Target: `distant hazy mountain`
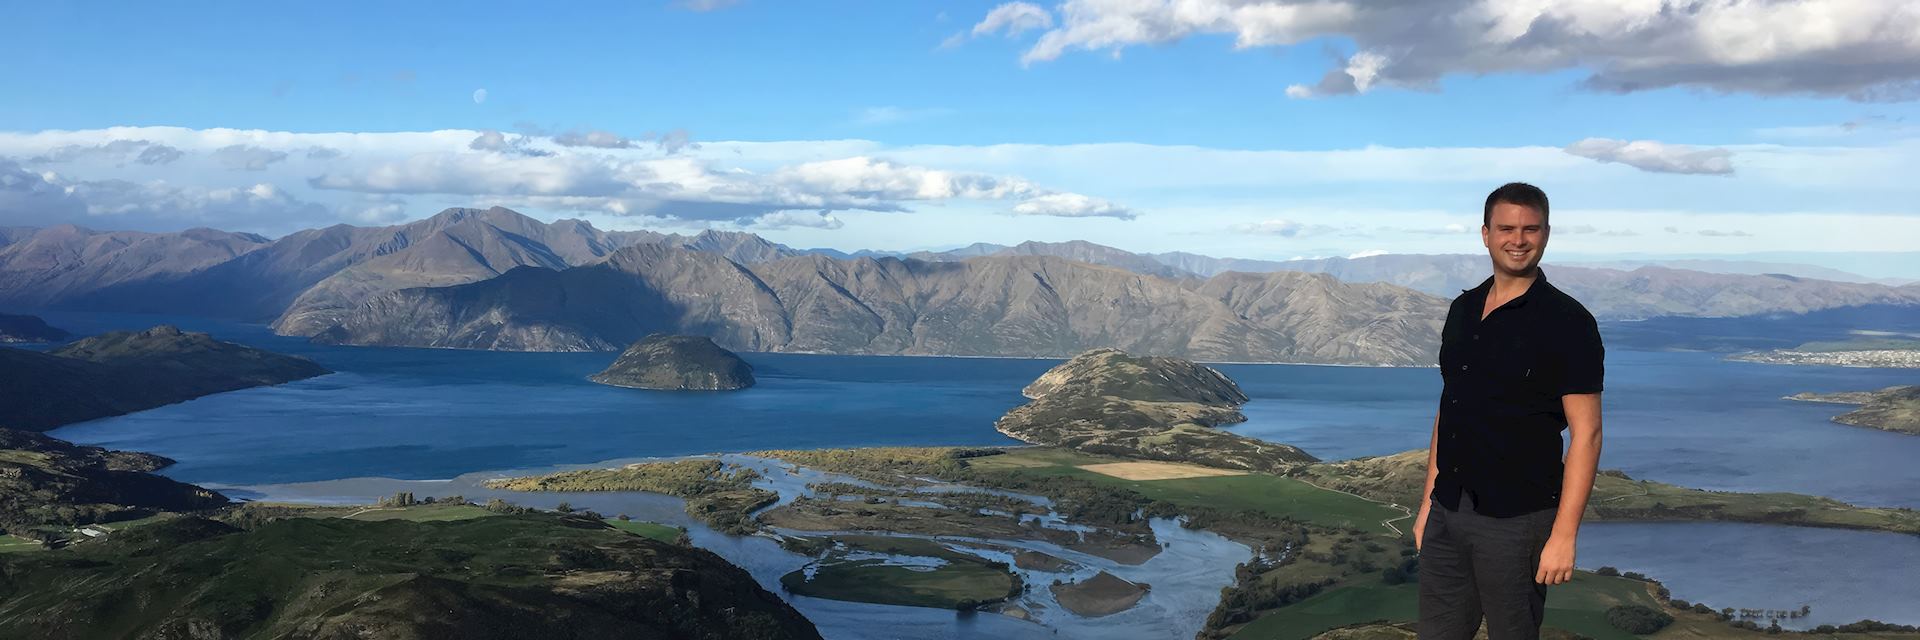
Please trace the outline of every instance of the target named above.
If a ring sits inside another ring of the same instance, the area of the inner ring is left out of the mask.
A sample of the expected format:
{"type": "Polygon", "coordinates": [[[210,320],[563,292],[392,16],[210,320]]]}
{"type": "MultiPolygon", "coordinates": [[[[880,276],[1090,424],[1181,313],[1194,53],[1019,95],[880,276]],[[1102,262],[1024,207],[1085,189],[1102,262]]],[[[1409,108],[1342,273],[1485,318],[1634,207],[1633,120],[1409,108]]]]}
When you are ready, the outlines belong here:
{"type": "Polygon", "coordinates": [[[903,257],[930,262],[944,262],[959,261],[971,258],[998,254],[1011,248],[1005,245],[979,242],[965,247],[938,252],[924,251],[912,252],[903,257]]]}
{"type": "Polygon", "coordinates": [[[1066,242],[1052,243],[1030,241],[993,253],[997,256],[1019,255],[1048,256],[1089,263],[1116,267],[1137,273],[1172,278],[1193,275],[1189,271],[1170,265],[1165,264],[1150,257],[1094,243],[1078,240],[1066,242]]]}
{"type": "MultiPolygon", "coordinates": [[[[1648,266],[1629,271],[1549,264],[1542,265],[1550,281],[1576,298],[1601,320],[1639,319],[1658,316],[1724,317],[1774,313],[1800,313],[1829,308],[1884,304],[1903,305],[1920,304],[1920,289],[1818,280],[1778,274],[1760,275],[1727,274],[1648,266]]],[[[1390,254],[1360,258],[1331,258],[1271,263],[1289,270],[1329,274],[1345,282],[1379,282],[1402,286],[1449,298],[1478,285],[1492,274],[1487,256],[1464,254],[1427,255],[1417,254],[1390,254]]]]}
{"type": "Polygon", "coordinates": [[[174,233],[152,233],[123,231],[99,232],[70,224],[39,229],[11,227],[0,233],[0,306],[22,309],[58,306],[84,299],[104,289],[124,284],[180,276],[218,264],[266,246],[269,241],[257,235],[196,228],[174,233]]]}
{"type": "Polygon", "coordinates": [[[1406,365],[1430,363],[1446,301],[1395,286],[1342,284],[1330,277],[1297,273],[1245,274],[1202,282],[1172,280],[1052,257],[996,256],[951,263],[866,258],[846,261],[815,255],[747,266],[713,255],[656,244],[621,249],[602,263],[561,271],[525,267],[491,280],[461,286],[402,290],[374,299],[315,340],[338,343],[516,350],[615,350],[653,331],[705,335],[733,350],[840,353],[1063,357],[1099,346],[1214,361],[1271,361],[1406,365]]]}
{"type": "Polygon", "coordinates": [[[1737,260],[1699,259],[1582,261],[1568,263],[1572,266],[1611,269],[1627,271],[1646,266],[1653,266],[1713,273],[1749,275],[1783,274],[1797,277],[1842,282],[1901,286],[1912,281],[1892,278],[1874,278],[1836,269],[1804,264],[1737,260]]]}
{"type": "Polygon", "coordinates": [[[1235,258],[1220,258],[1185,252],[1169,252],[1156,254],[1142,254],[1158,262],[1202,277],[1209,277],[1230,271],[1261,273],[1288,270],[1285,266],[1286,262],[1235,258]]]}
{"type": "Polygon", "coordinates": [[[1871,305],[1920,305],[1920,288],[1834,282],[1779,274],[1759,275],[1720,274],[1647,266],[1629,272],[1601,269],[1547,268],[1550,280],[1582,302],[1601,319],[1637,319],[1661,316],[1723,317],[1806,312],[1832,308],[1871,305]]]}
{"type": "Polygon", "coordinates": [[[1057,257],[1092,264],[1117,267],[1137,273],[1173,278],[1192,275],[1188,270],[1158,261],[1148,256],[1086,241],[1075,240],[1064,242],[1046,242],[1030,241],[1011,246],[986,243],[977,243],[961,248],[939,252],[914,252],[904,257],[931,262],[951,262],[986,256],[1013,256],[1017,255],[1057,257]]]}

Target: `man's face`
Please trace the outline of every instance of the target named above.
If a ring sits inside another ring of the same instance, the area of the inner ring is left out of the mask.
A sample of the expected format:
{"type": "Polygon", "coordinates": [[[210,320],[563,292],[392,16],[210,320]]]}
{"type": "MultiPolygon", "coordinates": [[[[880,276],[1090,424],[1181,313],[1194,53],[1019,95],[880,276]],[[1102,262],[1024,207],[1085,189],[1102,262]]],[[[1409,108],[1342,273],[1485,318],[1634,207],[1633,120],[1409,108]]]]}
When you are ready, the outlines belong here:
{"type": "Polygon", "coordinates": [[[1488,249],[1496,270],[1510,276],[1521,276],[1531,273],[1540,261],[1547,244],[1549,231],[1543,216],[1533,208],[1504,202],[1495,204],[1487,224],[1482,229],[1483,243],[1488,249]]]}

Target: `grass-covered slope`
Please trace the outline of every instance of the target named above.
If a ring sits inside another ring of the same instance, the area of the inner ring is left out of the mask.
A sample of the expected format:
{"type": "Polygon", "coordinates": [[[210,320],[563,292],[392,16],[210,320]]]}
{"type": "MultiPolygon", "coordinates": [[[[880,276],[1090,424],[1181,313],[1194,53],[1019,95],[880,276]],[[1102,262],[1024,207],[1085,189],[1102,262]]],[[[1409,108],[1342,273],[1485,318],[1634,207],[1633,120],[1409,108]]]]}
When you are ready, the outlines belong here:
{"type": "Polygon", "coordinates": [[[138,518],[162,511],[191,511],[225,506],[227,499],[216,492],[147,473],[170,464],[171,460],[150,454],[110,451],[96,447],[78,446],[37,433],[0,429],[0,533],[31,539],[50,540],[66,537],[73,526],[138,518]]]}
{"type": "Polygon", "coordinates": [[[528,514],[433,522],[390,520],[369,522],[335,518],[285,518],[246,531],[215,521],[187,516],[120,532],[107,538],[55,552],[0,556],[0,637],[30,637],[54,640],[93,638],[658,638],[729,639],[819,638],[811,623],[740,570],[708,552],[654,541],[586,518],[528,514]]]}

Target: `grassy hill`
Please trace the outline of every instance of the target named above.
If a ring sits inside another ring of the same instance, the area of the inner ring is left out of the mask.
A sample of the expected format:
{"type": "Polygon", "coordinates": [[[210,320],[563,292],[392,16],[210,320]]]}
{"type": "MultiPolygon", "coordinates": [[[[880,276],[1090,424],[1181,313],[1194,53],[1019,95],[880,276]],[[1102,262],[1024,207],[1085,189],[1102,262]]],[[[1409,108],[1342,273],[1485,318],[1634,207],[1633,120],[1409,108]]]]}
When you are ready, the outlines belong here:
{"type": "Polygon", "coordinates": [[[433,521],[293,517],[270,520],[248,531],[197,516],[173,518],[58,551],[0,556],[0,637],[32,637],[53,640],[110,637],[502,638],[819,638],[811,624],[741,570],[706,552],[630,534],[593,519],[536,513],[433,521]]]}
{"type": "Polygon", "coordinates": [[[47,353],[0,347],[0,428],[43,431],[67,424],[138,411],[216,393],[298,380],[330,373],[325,368],[304,359],[216,340],[203,333],[190,333],[165,325],[138,332],[117,332],[80,340],[47,353]]]}

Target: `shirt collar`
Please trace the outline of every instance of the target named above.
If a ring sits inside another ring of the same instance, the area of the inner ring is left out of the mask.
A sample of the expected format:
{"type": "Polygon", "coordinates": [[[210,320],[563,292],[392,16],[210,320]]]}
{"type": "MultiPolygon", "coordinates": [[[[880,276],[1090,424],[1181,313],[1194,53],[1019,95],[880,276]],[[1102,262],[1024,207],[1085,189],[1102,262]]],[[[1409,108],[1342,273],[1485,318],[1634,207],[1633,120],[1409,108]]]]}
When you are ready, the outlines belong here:
{"type": "MultiPolygon", "coordinates": [[[[1543,268],[1536,266],[1536,276],[1534,281],[1525,292],[1504,304],[1503,307],[1509,306],[1516,307],[1525,305],[1534,293],[1549,285],[1543,268]]],[[[1480,301],[1484,301],[1491,291],[1494,280],[1494,276],[1490,276],[1474,289],[1463,290],[1463,293],[1474,293],[1480,301]]]]}

